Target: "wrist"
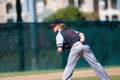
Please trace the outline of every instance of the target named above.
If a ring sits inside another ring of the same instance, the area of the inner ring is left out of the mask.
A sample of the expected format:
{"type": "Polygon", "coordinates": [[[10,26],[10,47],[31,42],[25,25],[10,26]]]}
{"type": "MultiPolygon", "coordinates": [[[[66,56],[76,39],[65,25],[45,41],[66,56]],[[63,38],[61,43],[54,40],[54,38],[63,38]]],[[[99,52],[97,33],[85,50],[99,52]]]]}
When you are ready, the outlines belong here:
{"type": "Polygon", "coordinates": [[[79,41],[83,44],[85,41],[86,40],[82,39],[79,41]]]}
{"type": "Polygon", "coordinates": [[[84,39],[80,39],[81,42],[84,42],[84,39]]]}

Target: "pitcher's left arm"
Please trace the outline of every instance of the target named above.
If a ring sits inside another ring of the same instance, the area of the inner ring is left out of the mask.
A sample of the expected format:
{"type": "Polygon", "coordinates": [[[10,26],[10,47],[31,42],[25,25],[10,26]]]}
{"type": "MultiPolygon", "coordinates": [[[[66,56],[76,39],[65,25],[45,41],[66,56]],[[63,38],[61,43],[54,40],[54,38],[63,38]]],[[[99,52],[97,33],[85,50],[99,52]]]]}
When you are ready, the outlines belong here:
{"type": "Polygon", "coordinates": [[[85,37],[83,33],[81,32],[79,33],[80,39],[80,41],[82,44],[85,43],[85,37]]]}

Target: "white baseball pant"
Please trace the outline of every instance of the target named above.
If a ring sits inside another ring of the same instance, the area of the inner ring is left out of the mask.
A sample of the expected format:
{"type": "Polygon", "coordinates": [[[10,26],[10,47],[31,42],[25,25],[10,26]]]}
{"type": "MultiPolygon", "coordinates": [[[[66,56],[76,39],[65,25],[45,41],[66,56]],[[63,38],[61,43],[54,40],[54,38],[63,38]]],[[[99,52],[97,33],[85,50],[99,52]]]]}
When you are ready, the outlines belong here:
{"type": "MultiPolygon", "coordinates": [[[[74,71],[75,66],[77,63],[79,59],[79,58],[83,56],[84,58],[89,64],[95,72],[99,78],[101,80],[110,80],[109,76],[107,74],[101,65],[97,60],[93,53],[90,49],[88,45],[84,45],[80,43],[82,42],[77,42],[74,44],[73,45],[70,51],[68,58],[67,64],[64,71],[63,75],[62,80],[71,80],[72,75],[73,73],[73,69],[74,71]]],[[[82,75],[81,73],[80,75],[82,75]]]]}

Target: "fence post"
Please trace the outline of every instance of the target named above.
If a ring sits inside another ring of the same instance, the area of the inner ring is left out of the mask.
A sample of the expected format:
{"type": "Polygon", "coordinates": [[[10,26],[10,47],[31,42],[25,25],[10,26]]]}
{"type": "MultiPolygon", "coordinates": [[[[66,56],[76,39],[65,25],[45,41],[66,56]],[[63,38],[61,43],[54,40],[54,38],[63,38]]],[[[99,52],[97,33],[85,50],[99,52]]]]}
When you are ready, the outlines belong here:
{"type": "Polygon", "coordinates": [[[23,37],[22,24],[22,14],[21,16],[22,11],[21,4],[20,0],[16,0],[16,6],[17,18],[17,22],[18,22],[16,26],[18,31],[18,47],[19,57],[18,55],[19,59],[19,71],[24,71],[24,65],[25,67],[24,60],[24,50],[23,37]]]}
{"type": "Polygon", "coordinates": [[[37,68],[37,64],[36,55],[37,55],[36,48],[36,35],[35,26],[34,22],[36,22],[36,19],[35,14],[36,16],[35,7],[35,1],[33,0],[29,0],[29,8],[30,18],[30,22],[32,22],[32,24],[30,26],[30,35],[31,49],[32,59],[31,62],[33,71],[34,70],[38,69],[37,68]]]}
{"type": "Polygon", "coordinates": [[[24,61],[25,63],[24,54],[24,50],[23,37],[23,32],[22,23],[18,24],[20,23],[17,24],[18,30],[17,28],[18,32],[18,48],[19,56],[18,54],[19,60],[19,71],[24,71],[25,69],[25,65],[24,61]]]}

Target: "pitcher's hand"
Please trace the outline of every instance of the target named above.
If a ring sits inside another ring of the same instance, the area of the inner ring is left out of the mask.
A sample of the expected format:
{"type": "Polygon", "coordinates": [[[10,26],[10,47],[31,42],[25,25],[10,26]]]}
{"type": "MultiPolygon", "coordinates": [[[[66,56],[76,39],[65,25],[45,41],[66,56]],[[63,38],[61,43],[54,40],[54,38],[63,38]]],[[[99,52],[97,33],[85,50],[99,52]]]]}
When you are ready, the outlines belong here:
{"type": "Polygon", "coordinates": [[[60,53],[63,51],[62,48],[63,47],[58,47],[57,51],[60,53]]]}

